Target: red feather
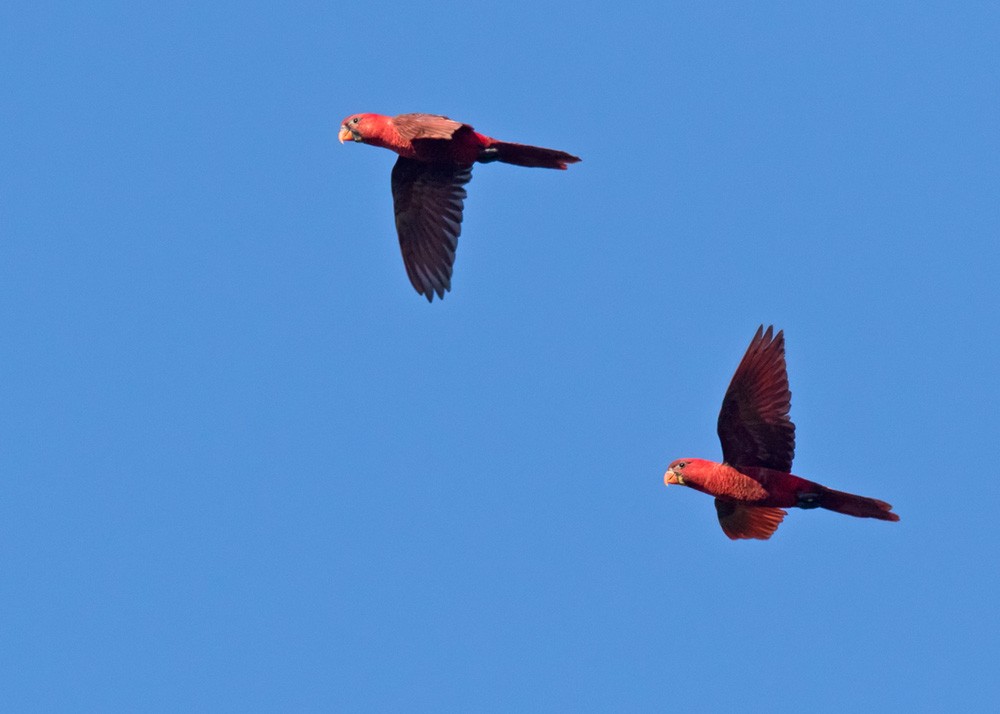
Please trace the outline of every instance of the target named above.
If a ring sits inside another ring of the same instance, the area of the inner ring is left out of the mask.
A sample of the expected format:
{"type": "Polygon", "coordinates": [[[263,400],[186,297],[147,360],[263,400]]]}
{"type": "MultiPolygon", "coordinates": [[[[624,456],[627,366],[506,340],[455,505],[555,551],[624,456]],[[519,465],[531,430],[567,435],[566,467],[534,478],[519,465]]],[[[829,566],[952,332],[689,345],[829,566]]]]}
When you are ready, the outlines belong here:
{"type": "Polygon", "coordinates": [[[766,540],[771,537],[786,515],[786,511],[781,508],[750,506],[716,498],[715,503],[720,524],[726,535],[731,539],[755,539],[766,540]]]}

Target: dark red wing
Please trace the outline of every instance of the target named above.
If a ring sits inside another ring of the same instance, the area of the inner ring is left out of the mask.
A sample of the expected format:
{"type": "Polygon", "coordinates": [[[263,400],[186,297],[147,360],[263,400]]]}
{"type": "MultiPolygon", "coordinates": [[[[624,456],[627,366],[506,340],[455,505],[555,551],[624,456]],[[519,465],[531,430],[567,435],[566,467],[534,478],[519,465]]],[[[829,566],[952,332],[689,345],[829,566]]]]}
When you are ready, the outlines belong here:
{"type": "Polygon", "coordinates": [[[726,501],[716,498],[715,503],[720,524],[726,535],[731,539],[757,539],[766,540],[770,538],[787,514],[785,510],[779,508],[754,506],[726,501]]]}
{"type": "Polygon", "coordinates": [[[413,113],[394,116],[392,122],[402,139],[409,141],[416,139],[449,139],[463,124],[450,119],[444,116],[428,114],[413,113]]]}
{"type": "Polygon", "coordinates": [[[392,171],[391,182],[397,231],[405,267],[411,284],[431,302],[435,293],[441,298],[449,290],[454,260],[463,217],[464,200],[467,194],[463,186],[471,180],[471,166],[430,163],[399,157],[392,171]]]}
{"type": "Polygon", "coordinates": [[[794,425],[789,416],[791,394],[789,388],[784,353],[784,340],[782,331],[773,336],[773,327],[769,326],[765,332],[762,325],[756,333],[734,375],[725,396],[719,416],[717,430],[722,445],[724,462],[736,466],[759,466],[785,472],[791,471],[795,445],[794,425]]]}

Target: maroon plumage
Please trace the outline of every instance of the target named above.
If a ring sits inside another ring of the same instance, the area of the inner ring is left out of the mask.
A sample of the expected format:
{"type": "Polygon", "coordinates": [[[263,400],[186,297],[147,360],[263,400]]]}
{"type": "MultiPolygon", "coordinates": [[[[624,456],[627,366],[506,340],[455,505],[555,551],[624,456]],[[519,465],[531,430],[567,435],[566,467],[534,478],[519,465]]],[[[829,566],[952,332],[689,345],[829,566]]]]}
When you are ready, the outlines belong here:
{"type": "Polygon", "coordinates": [[[580,161],[578,157],[558,150],[500,141],[478,133],[470,126],[439,115],[421,114],[406,114],[390,117],[374,114],[357,114],[344,119],[339,134],[340,140],[367,143],[395,151],[399,156],[393,169],[391,181],[397,232],[406,271],[413,287],[431,302],[436,294],[440,299],[449,290],[466,196],[465,185],[471,180],[471,168],[474,162],[486,163],[496,161],[530,167],[566,169],[568,164],[580,161]]]}
{"type": "Polygon", "coordinates": [[[795,428],[789,417],[791,394],[788,382],[784,353],[784,338],[781,330],[775,337],[771,326],[764,331],[762,326],[757,331],[737,369],[726,392],[718,419],[717,430],[723,449],[724,462],[749,466],[761,466],[781,471],[790,471],[795,451],[795,428]]]}
{"type": "Polygon", "coordinates": [[[757,331],[737,369],[726,392],[718,419],[717,429],[722,447],[724,464],[700,459],[680,459],[672,462],[664,477],[664,483],[686,485],[714,496],[719,523],[728,537],[768,539],[784,519],[787,507],[822,508],[854,516],[899,521],[889,504],[882,501],[834,490],[790,473],[795,450],[795,428],[789,416],[791,399],[785,362],[783,333],[761,326],[757,331]]]}

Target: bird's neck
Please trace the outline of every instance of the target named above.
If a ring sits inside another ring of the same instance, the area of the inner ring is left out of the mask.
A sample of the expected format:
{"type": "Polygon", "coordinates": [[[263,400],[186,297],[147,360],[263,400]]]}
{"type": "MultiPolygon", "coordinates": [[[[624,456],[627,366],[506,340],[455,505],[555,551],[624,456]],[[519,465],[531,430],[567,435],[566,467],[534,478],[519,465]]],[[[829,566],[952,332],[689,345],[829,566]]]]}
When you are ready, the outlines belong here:
{"type": "Polygon", "coordinates": [[[410,158],[414,157],[412,144],[402,138],[392,121],[391,117],[380,117],[379,121],[371,123],[365,138],[365,143],[394,151],[398,154],[410,158]]]}
{"type": "Polygon", "coordinates": [[[696,459],[690,459],[683,472],[684,485],[688,486],[707,493],[714,493],[713,487],[719,479],[718,471],[725,465],[706,460],[696,459]]]}
{"type": "Polygon", "coordinates": [[[684,475],[685,484],[710,495],[744,501],[753,501],[766,497],[766,491],[759,481],[728,464],[701,460],[692,460],[686,467],[684,475]]]}

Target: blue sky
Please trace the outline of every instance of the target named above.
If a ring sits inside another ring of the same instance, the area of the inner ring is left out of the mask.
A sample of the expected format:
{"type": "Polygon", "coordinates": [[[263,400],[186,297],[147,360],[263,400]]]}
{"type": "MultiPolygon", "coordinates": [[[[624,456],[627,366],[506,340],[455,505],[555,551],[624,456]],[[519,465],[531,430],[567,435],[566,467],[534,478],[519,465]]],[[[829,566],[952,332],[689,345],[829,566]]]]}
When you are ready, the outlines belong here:
{"type": "Polygon", "coordinates": [[[305,711],[724,710],[735,703],[769,711],[974,710],[998,698],[997,485],[1000,233],[999,12],[992,3],[910,4],[586,3],[568,6],[213,3],[210,7],[10,2],[0,10],[0,335],[0,705],[6,711],[305,711]],[[720,531],[710,497],[661,484],[665,465],[678,456],[720,457],[714,420],[729,378],[760,322],[784,328],[798,439],[795,473],[894,504],[900,524],[794,510],[770,542],[730,542],[720,531]],[[565,149],[585,159],[564,173],[491,164],[474,169],[451,294],[429,305],[407,283],[393,229],[388,151],[336,142],[339,120],[355,111],[444,113],[502,139],[565,149]]]}

